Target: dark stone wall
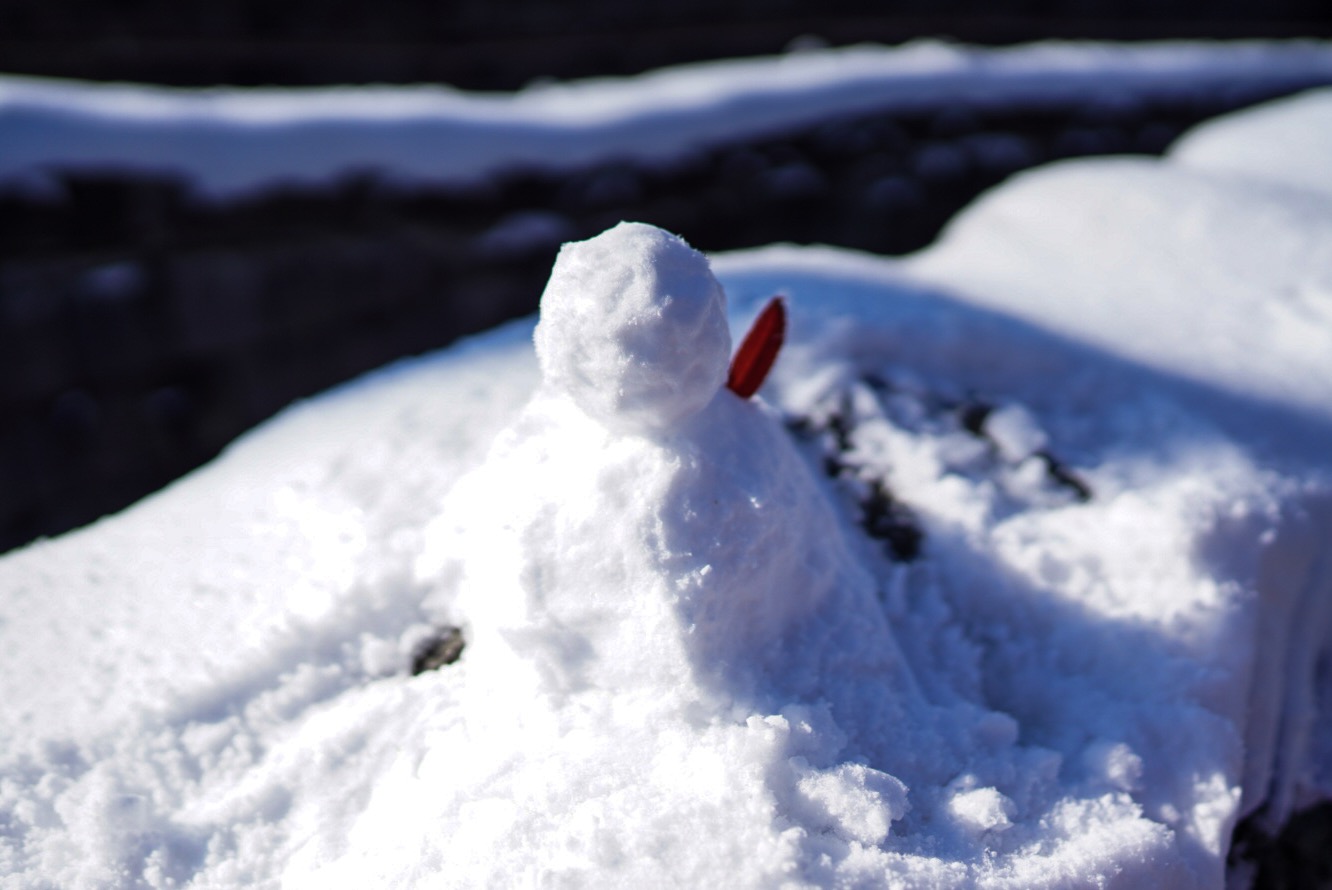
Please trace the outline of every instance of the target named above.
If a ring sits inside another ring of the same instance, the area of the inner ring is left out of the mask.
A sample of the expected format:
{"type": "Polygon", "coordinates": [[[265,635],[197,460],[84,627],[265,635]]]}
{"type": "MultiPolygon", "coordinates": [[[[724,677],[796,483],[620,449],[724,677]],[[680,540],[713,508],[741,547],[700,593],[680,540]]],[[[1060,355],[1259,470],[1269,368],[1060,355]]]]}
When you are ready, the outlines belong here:
{"type": "Polygon", "coordinates": [[[402,356],[441,347],[458,337],[534,311],[558,243],[591,235],[623,219],[645,220],[679,233],[703,250],[725,250],[780,241],[829,243],[895,255],[925,246],[960,207],[1016,170],[1062,157],[1112,152],[1160,152],[1181,130],[1209,116],[1270,96],[1270,88],[1213,95],[1082,103],[1062,108],[973,109],[956,105],[928,112],[874,114],[828,121],[756,142],[722,145],[650,170],[615,161],[566,175],[516,170],[468,189],[397,189],[368,176],[317,189],[279,192],[221,205],[196,203],[182,183],[146,177],[66,176],[48,191],[0,191],[0,513],[0,550],[77,526],[132,502],[212,457],[233,438],[288,404],[402,356]]]}

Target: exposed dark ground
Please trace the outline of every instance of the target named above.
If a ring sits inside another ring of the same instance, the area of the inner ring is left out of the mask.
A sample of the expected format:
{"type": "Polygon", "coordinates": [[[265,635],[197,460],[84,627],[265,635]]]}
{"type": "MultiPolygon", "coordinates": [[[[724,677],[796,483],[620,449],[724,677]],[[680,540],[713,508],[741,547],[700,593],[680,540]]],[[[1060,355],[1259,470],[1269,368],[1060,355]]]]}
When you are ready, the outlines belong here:
{"type": "Polygon", "coordinates": [[[1270,835],[1254,826],[1263,818],[1260,810],[1252,819],[1242,822],[1235,830],[1229,859],[1232,864],[1240,862],[1247,863],[1253,874],[1253,890],[1325,890],[1332,887],[1332,802],[1323,802],[1296,813],[1279,832],[1270,835]]]}

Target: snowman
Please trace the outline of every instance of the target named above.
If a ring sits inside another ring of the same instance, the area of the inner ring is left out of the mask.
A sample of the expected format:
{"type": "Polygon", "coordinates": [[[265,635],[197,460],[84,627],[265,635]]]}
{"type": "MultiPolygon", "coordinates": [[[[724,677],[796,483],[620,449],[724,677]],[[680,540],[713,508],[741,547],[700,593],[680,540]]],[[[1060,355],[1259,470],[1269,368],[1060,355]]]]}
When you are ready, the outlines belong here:
{"type": "Polygon", "coordinates": [[[818,699],[829,674],[868,676],[879,688],[912,686],[874,593],[873,582],[849,548],[843,521],[770,409],[725,387],[731,345],[724,294],[705,257],[674,235],[645,224],[623,223],[589,240],[562,247],[545,290],[534,338],[542,382],[518,419],[496,440],[483,464],[460,481],[432,529],[418,571],[428,578],[449,578],[441,608],[466,627],[469,680],[488,697],[567,698],[592,689],[645,696],[690,707],[779,707],[783,702],[818,699]]]}

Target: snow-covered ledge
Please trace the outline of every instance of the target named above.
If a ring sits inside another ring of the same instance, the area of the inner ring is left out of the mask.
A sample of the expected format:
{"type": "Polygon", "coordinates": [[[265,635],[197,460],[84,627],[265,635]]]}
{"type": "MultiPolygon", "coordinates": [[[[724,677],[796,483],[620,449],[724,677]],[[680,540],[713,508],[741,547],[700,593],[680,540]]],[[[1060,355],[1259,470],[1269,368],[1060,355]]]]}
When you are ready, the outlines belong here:
{"type": "Polygon", "coordinates": [[[226,198],[284,185],[321,185],[343,176],[373,173],[404,185],[466,183],[515,169],[569,170],[617,159],[646,163],[667,162],[714,145],[741,142],[855,114],[933,109],[955,102],[973,109],[1095,104],[1122,109],[1148,98],[1257,94],[1262,96],[1332,82],[1332,43],[1314,40],[1139,43],[1054,42],[989,49],[920,39],[897,47],[867,45],[793,53],[786,56],[690,64],[633,77],[534,85],[515,94],[471,93],[438,85],[262,89],[177,89],[127,84],[95,84],[0,74],[0,184],[41,189],[45,173],[143,173],[181,177],[203,195],[226,198]]]}
{"type": "Polygon", "coordinates": [[[0,559],[0,861],[19,886],[672,886],[1213,887],[1247,878],[1225,868],[1233,826],[1250,812],[1276,826],[1297,806],[1332,795],[1327,660],[1332,634],[1332,197],[1325,188],[1332,103],[1324,92],[1204,128],[1168,159],[1069,162],[1019,177],[966,212],[931,251],[898,262],[827,249],[776,247],[711,260],[651,227],[625,226],[564,250],[544,299],[535,351],[530,320],[381,372],[285,412],[203,469],[121,515],[0,559]],[[737,334],[775,292],[790,306],[790,341],[756,400],[722,388],[728,322],[737,334]],[[458,661],[410,675],[412,662],[447,627],[461,628],[465,646],[458,661]],[[1260,161],[1272,124],[1301,146],[1276,182],[1260,161]]]}

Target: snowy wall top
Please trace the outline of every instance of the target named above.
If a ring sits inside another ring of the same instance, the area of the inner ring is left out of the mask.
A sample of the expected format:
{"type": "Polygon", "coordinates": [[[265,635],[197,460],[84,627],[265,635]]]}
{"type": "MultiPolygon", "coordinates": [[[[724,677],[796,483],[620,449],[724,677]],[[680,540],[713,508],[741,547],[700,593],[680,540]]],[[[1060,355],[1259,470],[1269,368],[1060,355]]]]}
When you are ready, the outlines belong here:
{"type": "Polygon", "coordinates": [[[509,96],[465,93],[443,87],[197,90],[61,82],[22,77],[0,77],[0,179],[29,176],[44,170],[139,170],[184,176],[205,194],[224,195],[290,182],[313,183],[368,170],[408,181],[468,181],[510,168],[572,168],[618,157],[646,160],[671,158],[701,145],[744,139],[836,116],[876,109],[929,107],[948,101],[1039,104],[1095,95],[1127,96],[1262,85],[1283,89],[1332,81],[1332,44],[1311,41],[1113,45],[1053,43],[1002,49],[969,48],[919,40],[897,48],[867,46],[793,54],[786,57],[689,65],[633,78],[535,86],[509,96]]]}

